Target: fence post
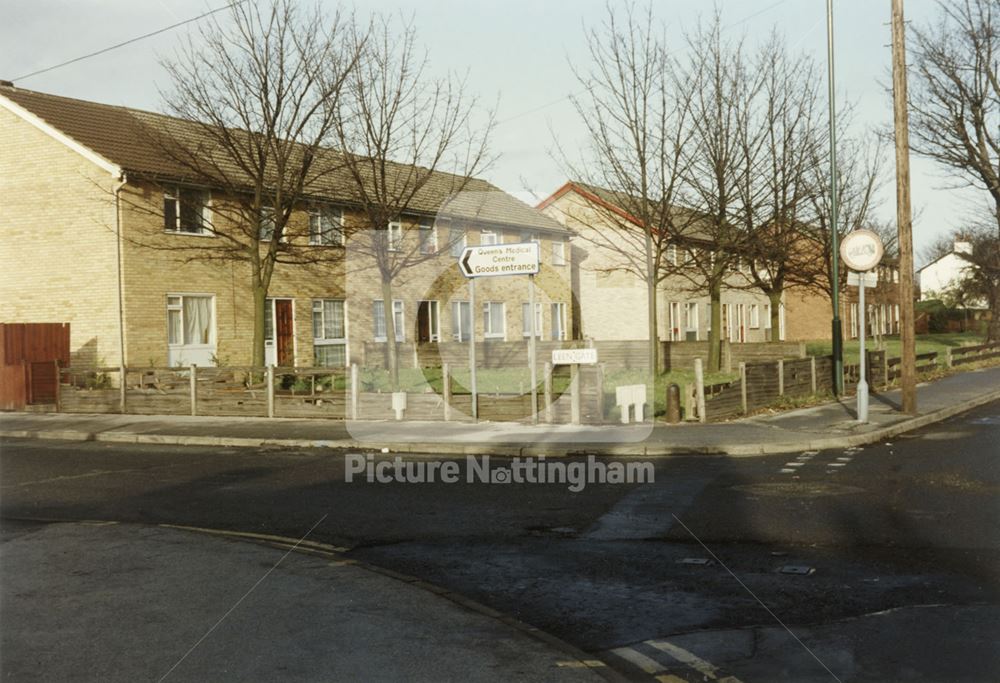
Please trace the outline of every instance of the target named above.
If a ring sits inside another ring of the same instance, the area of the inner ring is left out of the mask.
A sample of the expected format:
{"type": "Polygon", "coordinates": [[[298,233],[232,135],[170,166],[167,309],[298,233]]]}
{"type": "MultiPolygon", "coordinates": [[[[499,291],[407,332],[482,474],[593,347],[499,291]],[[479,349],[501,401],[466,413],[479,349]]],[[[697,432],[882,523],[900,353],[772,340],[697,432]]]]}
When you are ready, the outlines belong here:
{"type": "MultiPolygon", "coordinates": [[[[598,422],[603,422],[604,418],[604,394],[603,389],[604,385],[605,371],[604,363],[599,363],[596,367],[596,409],[598,422]]],[[[651,420],[655,420],[654,416],[655,410],[651,408],[650,414],[651,420]]],[[[654,381],[654,403],[655,401],[655,379],[654,381]]]]}
{"type": "Polygon", "coordinates": [[[695,358],[695,385],[697,410],[699,422],[706,423],[706,414],[704,380],[704,375],[702,358],[695,358]]]}
{"type": "Polygon", "coordinates": [[[544,375],[543,379],[544,385],[544,418],[545,422],[551,424],[553,421],[552,388],[552,365],[549,361],[544,363],[544,375]]]}
{"type": "Polygon", "coordinates": [[[811,389],[811,394],[814,395],[817,393],[816,360],[815,355],[810,358],[811,389]]]}
{"type": "Polygon", "coordinates": [[[442,363],[442,390],[444,405],[443,417],[445,421],[450,421],[451,415],[451,408],[450,404],[452,398],[450,369],[448,363],[442,363]]]}
{"type": "Polygon", "coordinates": [[[120,367],[119,397],[120,407],[120,413],[124,415],[127,411],[126,397],[127,393],[127,368],[123,363],[120,367]]]}
{"type": "Polygon", "coordinates": [[[60,412],[61,406],[61,378],[59,360],[55,360],[53,361],[55,372],[55,406],[56,412],[60,412]]]}
{"type": "Polygon", "coordinates": [[[192,416],[197,416],[197,380],[196,376],[197,372],[197,366],[193,364],[189,367],[190,412],[192,416]]]}
{"type": "Polygon", "coordinates": [[[785,392],[784,389],[784,363],[783,359],[779,359],[776,363],[778,378],[778,390],[779,396],[783,396],[785,392]]]}
{"type": "Polygon", "coordinates": [[[571,423],[575,425],[579,425],[581,420],[581,406],[580,383],[579,365],[574,363],[570,365],[571,405],[571,423]]]}
{"type": "Polygon", "coordinates": [[[731,342],[722,339],[721,358],[722,371],[726,373],[731,373],[732,369],[732,353],[731,342]]]}
{"type": "Polygon", "coordinates": [[[355,362],[350,365],[350,415],[352,420],[359,420],[359,379],[358,366],[355,362]]]}
{"type": "Polygon", "coordinates": [[[950,347],[945,347],[945,355],[944,359],[945,361],[945,365],[948,369],[953,367],[953,361],[952,352],[950,347]]]}
{"type": "Polygon", "coordinates": [[[798,358],[807,358],[807,347],[805,341],[800,341],[798,351],[798,358]]]}
{"type": "Polygon", "coordinates": [[[267,416],[272,419],[275,416],[274,393],[274,365],[268,365],[266,371],[267,411],[267,416]]]}
{"type": "Polygon", "coordinates": [[[885,387],[891,384],[891,379],[889,372],[889,359],[887,351],[883,353],[883,375],[885,383],[885,387]]]}
{"type": "Polygon", "coordinates": [[[746,362],[740,362],[738,367],[739,371],[739,377],[741,393],[741,408],[742,414],[746,415],[748,411],[746,375],[746,362]]]}
{"type": "Polygon", "coordinates": [[[685,403],[684,409],[685,411],[684,420],[687,421],[692,419],[695,414],[695,410],[694,406],[695,402],[695,389],[693,385],[684,385],[685,403]]]}

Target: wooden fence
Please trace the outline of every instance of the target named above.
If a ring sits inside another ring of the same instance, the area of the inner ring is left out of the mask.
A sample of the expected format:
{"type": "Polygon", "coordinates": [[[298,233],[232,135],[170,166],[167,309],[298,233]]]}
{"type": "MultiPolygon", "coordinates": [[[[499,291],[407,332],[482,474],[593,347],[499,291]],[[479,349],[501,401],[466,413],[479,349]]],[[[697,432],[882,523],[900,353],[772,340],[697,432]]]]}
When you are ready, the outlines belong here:
{"type": "Polygon", "coordinates": [[[29,405],[56,404],[58,391],[56,378],[58,368],[70,364],[70,327],[68,323],[0,323],[0,410],[20,410],[29,405]]]}

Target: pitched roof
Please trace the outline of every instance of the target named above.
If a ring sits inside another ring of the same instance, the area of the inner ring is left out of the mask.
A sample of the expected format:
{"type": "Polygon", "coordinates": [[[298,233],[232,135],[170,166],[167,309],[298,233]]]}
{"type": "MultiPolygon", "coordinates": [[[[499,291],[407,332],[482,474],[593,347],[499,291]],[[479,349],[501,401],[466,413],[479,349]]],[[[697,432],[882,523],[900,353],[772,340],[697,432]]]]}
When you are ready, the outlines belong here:
{"type": "MultiPolygon", "coordinates": [[[[204,133],[200,124],[157,113],[48,94],[0,84],[0,101],[6,99],[96,155],[128,172],[145,176],[183,181],[191,175],[185,167],[163,151],[163,145],[151,139],[150,131],[161,131],[172,139],[195,140],[204,133]]],[[[566,228],[550,217],[484,180],[434,171],[408,206],[413,212],[429,215],[446,212],[448,216],[541,231],[567,233],[566,228]],[[461,188],[461,193],[455,196],[455,190],[461,188]]],[[[310,193],[328,200],[354,204],[351,189],[354,185],[340,162],[340,169],[322,177],[310,193]]],[[[388,164],[403,178],[406,174],[427,170],[403,164],[388,164]]],[[[335,158],[343,153],[329,148],[322,151],[335,158]]]]}

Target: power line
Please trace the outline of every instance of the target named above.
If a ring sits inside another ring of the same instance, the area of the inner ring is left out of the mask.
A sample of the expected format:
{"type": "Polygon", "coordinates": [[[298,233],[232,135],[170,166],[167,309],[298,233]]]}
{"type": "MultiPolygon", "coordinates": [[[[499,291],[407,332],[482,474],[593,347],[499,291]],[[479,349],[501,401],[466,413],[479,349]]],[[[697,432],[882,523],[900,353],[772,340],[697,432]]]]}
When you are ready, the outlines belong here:
{"type": "Polygon", "coordinates": [[[216,13],[244,3],[247,0],[237,0],[227,5],[210,11],[197,16],[162,28],[88,54],[77,57],[64,62],[17,77],[13,79],[15,83],[74,63],[100,55],[148,38],[199,20],[216,13]]]}

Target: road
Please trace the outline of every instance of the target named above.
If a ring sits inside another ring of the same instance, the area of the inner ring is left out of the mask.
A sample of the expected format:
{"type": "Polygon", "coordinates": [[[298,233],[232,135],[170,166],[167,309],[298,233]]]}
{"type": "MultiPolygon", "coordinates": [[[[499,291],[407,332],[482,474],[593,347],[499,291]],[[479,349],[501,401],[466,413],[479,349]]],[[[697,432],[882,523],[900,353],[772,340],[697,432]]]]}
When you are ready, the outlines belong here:
{"type": "MultiPolygon", "coordinates": [[[[151,447],[48,441],[5,441],[0,459],[0,509],[5,537],[26,533],[48,521],[101,520],[145,525],[165,523],[299,538],[316,524],[308,538],[348,549],[345,556],[418,577],[513,616],[585,650],[631,680],[832,681],[988,681],[1000,679],[1000,487],[1000,403],[994,403],[886,444],[854,450],[742,459],[700,456],[653,459],[654,484],[592,484],[575,493],[562,484],[396,483],[345,482],[343,455],[304,451],[151,447]]],[[[7,639],[15,625],[0,621],[7,639]]]]}

